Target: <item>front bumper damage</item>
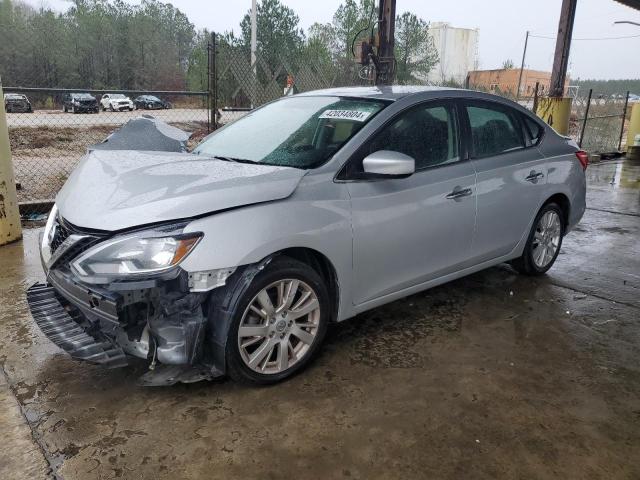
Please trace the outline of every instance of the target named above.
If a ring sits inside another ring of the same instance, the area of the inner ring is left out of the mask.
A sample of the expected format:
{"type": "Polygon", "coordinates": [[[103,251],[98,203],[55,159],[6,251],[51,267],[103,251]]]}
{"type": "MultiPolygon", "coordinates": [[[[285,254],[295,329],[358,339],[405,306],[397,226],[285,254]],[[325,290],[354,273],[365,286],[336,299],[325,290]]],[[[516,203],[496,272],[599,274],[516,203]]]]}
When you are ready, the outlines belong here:
{"type": "Polygon", "coordinates": [[[47,284],[37,283],[27,290],[27,299],[33,318],[44,334],[55,344],[70,354],[72,358],[102,365],[109,368],[123,367],[131,363],[131,357],[146,359],[150,362],[148,372],[140,378],[139,384],[151,386],[170,385],[179,382],[187,383],[222,376],[224,366],[217,366],[204,346],[207,320],[205,313],[207,295],[202,293],[190,293],[181,277],[168,281],[159,280],[110,284],[107,288],[84,284],[76,279],[72,273],[63,269],[52,269],[47,276],[47,284]]]}

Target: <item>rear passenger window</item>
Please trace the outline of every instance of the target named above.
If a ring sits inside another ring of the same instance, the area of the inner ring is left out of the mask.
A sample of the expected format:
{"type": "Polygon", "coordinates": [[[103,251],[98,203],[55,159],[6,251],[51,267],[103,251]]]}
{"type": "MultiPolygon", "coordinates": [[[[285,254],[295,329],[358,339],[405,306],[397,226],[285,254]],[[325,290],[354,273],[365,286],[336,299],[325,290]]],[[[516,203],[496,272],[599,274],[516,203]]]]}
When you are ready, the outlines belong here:
{"type": "Polygon", "coordinates": [[[536,121],[527,116],[523,116],[526,129],[529,134],[529,138],[531,139],[531,144],[533,145],[537,144],[540,139],[542,135],[543,129],[536,121]]]}
{"type": "Polygon", "coordinates": [[[473,157],[478,158],[496,155],[524,147],[524,141],[521,129],[515,116],[511,115],[504,110],[487,106],[468,106],[466,107],[471,129],[471,136],[473,157]]]}

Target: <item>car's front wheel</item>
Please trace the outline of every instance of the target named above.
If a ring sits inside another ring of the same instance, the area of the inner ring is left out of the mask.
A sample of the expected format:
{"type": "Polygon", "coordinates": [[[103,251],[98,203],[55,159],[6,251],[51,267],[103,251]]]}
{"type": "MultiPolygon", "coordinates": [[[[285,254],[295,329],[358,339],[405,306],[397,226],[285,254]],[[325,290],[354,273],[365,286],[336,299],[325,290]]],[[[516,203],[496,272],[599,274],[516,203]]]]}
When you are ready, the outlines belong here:
{"type": "Polygon", "coordinates": [[[311,360],[323,341],[330,316],[330,306],[329,295],[322,279],[314,269],[299,261],[286,257],[277,257],[265,267],[241,293],[232,318],[226,345],[226,359],[229,375],[237,381],[258,384],[272,384],[289,377],[305,367],[311,360]]]}
{"type": "Polygon", "coordinates": [[[511,262],[512,266],[519,272],[528,275],[541,275],[547,272],[553,265],[560,251],[561,247],[565,228],[563,212],[557,204],[553,203],[547,203],[539,212],[535,219],[525,247],[522,256],[511,262]]]}

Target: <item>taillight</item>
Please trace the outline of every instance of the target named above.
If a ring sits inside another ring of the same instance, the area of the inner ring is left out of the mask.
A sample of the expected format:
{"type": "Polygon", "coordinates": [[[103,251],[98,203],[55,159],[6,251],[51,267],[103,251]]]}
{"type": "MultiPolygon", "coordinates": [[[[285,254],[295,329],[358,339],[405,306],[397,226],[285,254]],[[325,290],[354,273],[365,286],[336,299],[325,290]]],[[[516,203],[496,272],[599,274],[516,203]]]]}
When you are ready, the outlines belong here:
{"type": "Polygon", "coordinates": [[[589,164],[589,157],[587,152],[583,150],[580,150],[576,152],[576,156],[578,159],[584,171],[585,170],[586,170],[589,164]]]}

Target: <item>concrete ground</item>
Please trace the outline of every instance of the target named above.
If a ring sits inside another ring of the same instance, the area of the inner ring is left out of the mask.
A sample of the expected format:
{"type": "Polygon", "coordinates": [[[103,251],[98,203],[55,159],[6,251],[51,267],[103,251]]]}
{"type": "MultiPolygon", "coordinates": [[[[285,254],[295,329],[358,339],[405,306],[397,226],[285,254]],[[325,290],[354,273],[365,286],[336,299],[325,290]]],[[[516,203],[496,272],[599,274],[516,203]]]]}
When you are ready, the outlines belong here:
{"type": "Polygon", "coordinates": [[[128,479],[337,478],[354,479],[415,478],[640,479],[640,168],[616,161],[589,167],[589,209],[579,227],[566,238],[559,260],[547,276],[534,279],[517,275],[503,265],[379,308],[332,328],[320,357],[309,369],[288,382],[269,388],[249,388],[227,381],[151,389],[139,388],[134,383],[145,367],[109,371],[71,360],[40,333],[29,316],[23,291],[42,276],[35,247],[37,231],[26,231],[24,241],[0,249],[0,360],[8,385],[0,381],[0,428],[3,438],[0,454],[0,478],[128,479]]]}

